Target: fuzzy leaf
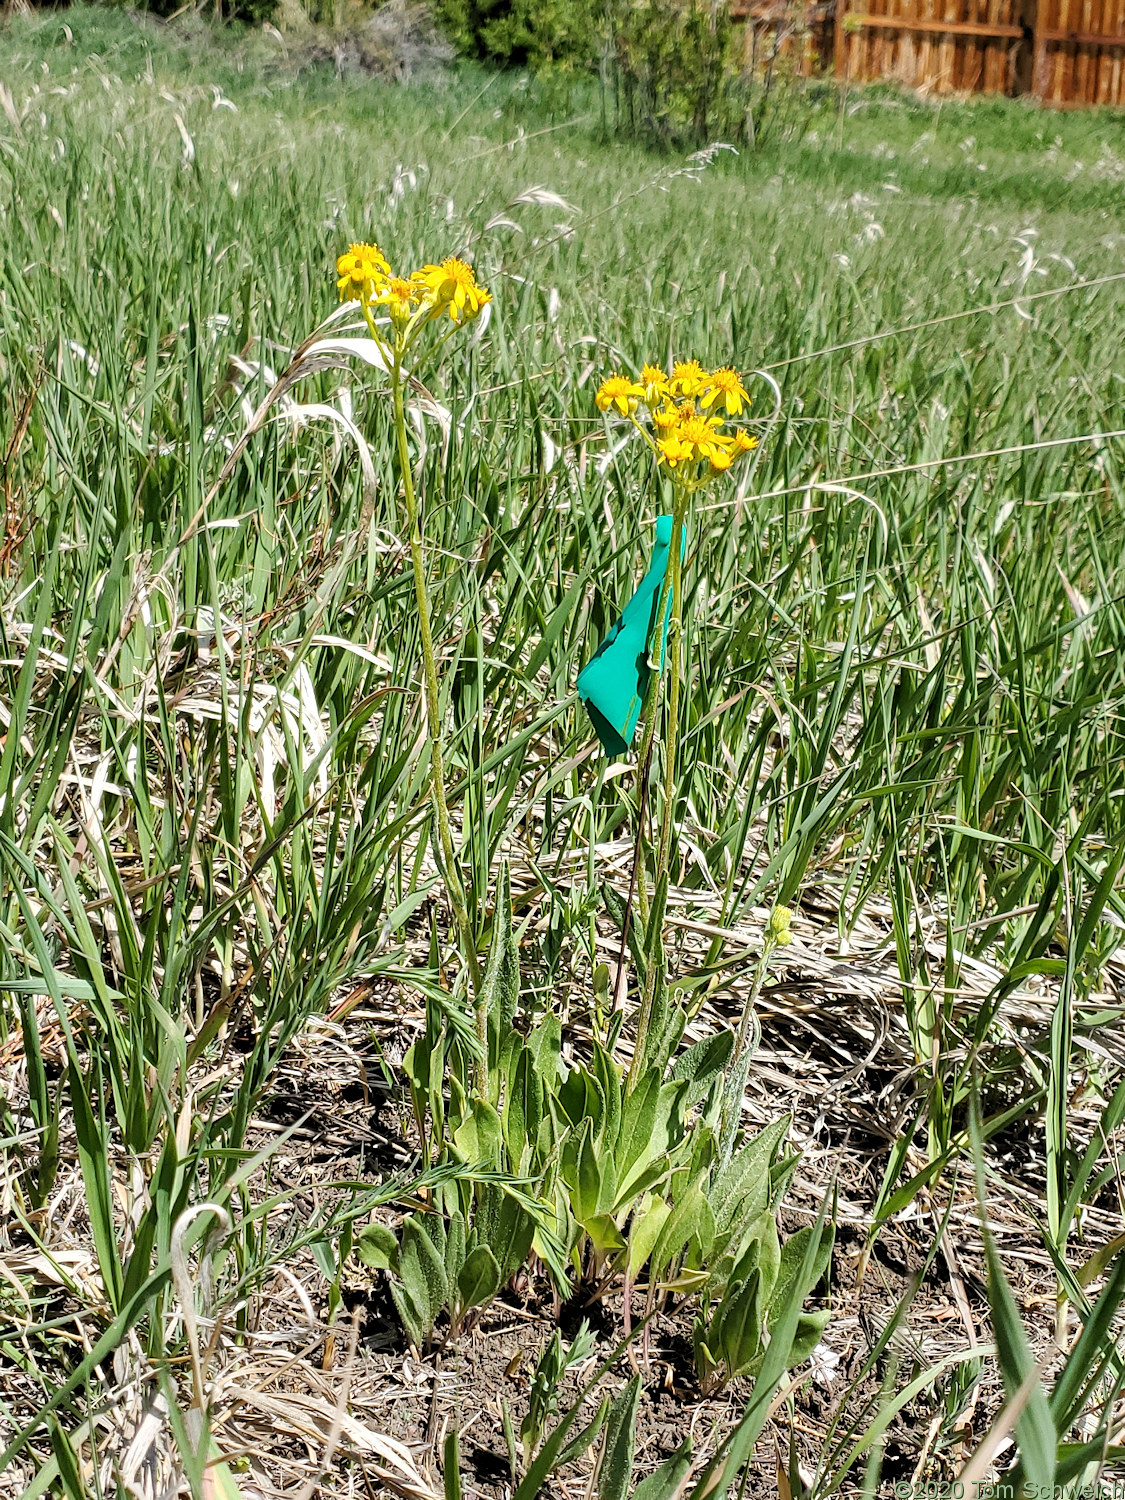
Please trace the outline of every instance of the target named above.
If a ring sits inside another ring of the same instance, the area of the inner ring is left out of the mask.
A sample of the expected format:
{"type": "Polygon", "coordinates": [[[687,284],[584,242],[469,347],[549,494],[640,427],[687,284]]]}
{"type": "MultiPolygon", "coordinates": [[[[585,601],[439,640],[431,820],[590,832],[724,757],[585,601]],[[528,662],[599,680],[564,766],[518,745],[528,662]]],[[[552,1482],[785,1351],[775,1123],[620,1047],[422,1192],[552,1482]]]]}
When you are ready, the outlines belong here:
{"type": "Polygon", "coordinates": [[[634,1491],[632,1500],[680,1500],[691,1472],[693,1453],[691,1439],[687,1438],[683,1443],[655,1472],[640,1483],[634,1491]]]}
{"type": "MultiPolygon", "coordinates": [[[[772,1330],[781,1317],[800,1275],[812,1234],[812,1228],[805,1227],[790,1236],[781,1248],[780,1261],[770,1300],[768,1325],[772,1330]]],[[[805,1286],[798,1288],[796,1294],[801,1303],[823,1277],[829,1265],[834,1241],[834,1226],[830,1226],[819,1238],[810,1271],[811,1278],[805,1286]]]]}
{"type": "Polygon", "coordinates": [[[611,1147],[601,1149],[592,1129],[583,1132],[577,1156],[575,1188],[573,1206],[576,1218],[583,1222],[612,1206],[615,1197],[616,1179],[612,1164],[611,1147]]]}
{"type": "Polygon", "coordinates": [[[540,1129],[543,1122],[543,1086],[536,1069],[534,1056],[526,1044],[518,1050],[506,1096],[503,1115],[503,1131],[512,1171],[525,1172],[538,1160],[540,1129]]]}
{"type": "Polygon", "coordinates": [[[458,1307],[462,1313],[484,1305],[492,1300],[498,1293],[502,1284],[500,1269],[495,1256],[487,1245],[478,1244],[468,1255],[458,1273],[456,1281],[458,1307]]]}
{"type": "Polygon", "coordinates": [[[734,1285],[714,1316],[708,1339],[709,1347],[715,1349],[725,1363],[729,1377],[734,1378],[745,1371],[760,1352],[764,1322],[764,1311],[761,1290],[760,1269],[756,1266],[744,1283],[734,1285]]]}
{"type": "Polygon", "coordinates": [[[673,1208],[659,1235],[651,1255],[653,1277],[660,1277],[693,1239],[697,1241],[705,1257],[714,1238],[714,1215],[697,1179],[681,1196],[673,1208]]]}
{"type": "Polygon", "coordinates": [[[831,1317],[831,1309],[821,1309],[810,1313],[804,1313],[800,1316],[788,1358],[788,1368],[793,1369],[808,1359],[820,1341],[831,1317]]]}
{"type": "Polygon", "coordinates": [[[557,1091],[562,1075],[561,1052],[561,1019],[557,1013],[549,1012],[531,1032],[527,1039],[526,1046],[534,1060],[536,1072],[547,1094],[552,1095],[557,1091]]]}
{"type": "Polygon", "coordinates": [[[636,1440],[636,1420],[641,1391],[641,1376],[635,1373],[612,1403],[606,1419],[604,1444],[598,1471],[598,1500],[625,1500],[631,1478],[636,1440]]]}
{"type": "Polygon", "coordinates": [[[419,1349],[429,1336],[439,1314],[445,1306],[449,1289],[443,1254],[431,1234],[418,1224],[419,1217],[437,1218],[434,1216],[414,1216],[404,1222],[399,1253],[399,1281],[391,1284],[392,1297],[409,1338],[419,1349]]]}
{"type": "Polygon", "coordinates": [[[560,1449],[552,1467],[557,1469],[578,1459],[592,1446],[603,1426],[610,1406],[609,1398],[604,1398],[592,1419],[579,1433],[576,1437],[560,1449]]]}
{"type": "Polygon", "coordinates": [[[697,1086],[700,1091],[727,1066],[733,1046],[734,1034],[726,1029],[715,1033],[686,1049],[675,1061],[669,1075],[671,1081],[684,1081],[697,1086]]]}
{"type": "Polygon", "coordinates": [[[617,1155],[620,1172],[623,1179],[637,1161],[650,1156],[653,1152],[653,1142],[661,1085],[659,1073],[651,1068],[638,1081],[637,1085],[624,1098],[621,1114],[617,1155]]]}
{"type": "Polygon", "coordinates": [[[607,1213],[602,1213],[581,1222],[582,1226],[590,1238],[598,1255],[604,1257],[620,1254],[626,1247],[626,1242],[612,1216],[607,1213]]]}
{"type": "Polygon", "coordinates": [[[497,1168],[501,1165],[500,1159],[503,1140],[503,1132],[500,1119],[492,1105],[482,1099],[473,1099],[470,1112],[454,1133],[454,1143],[463,1160],[471,1164],[482,1164],[488,1167],[497,1168]]]}
{"type": "Polygon", "coordinates": [[[534,1220],[518,1201],[496,1184],[487,1184],[482,1190],[474,1218],[470,1249],[475,1249],[478,1244],[487,1245],[495,1256],[503,1285],[527,1257],[536,1228],[534,1220]]]}
{"type": "Polygon", "coordinates": [[[717,1208],[716,1225],[718,1233],[736,1237],[738,1223],[748,1223],[767,1209],[770,1197],[770,1166],[779,1144],[789,1127],[791,1116],[785,1115],[767,1127],[751,1140],[744,1144],[713,1184],[711,1197],[717,1208]]]}
{"type": "MultiPolygon", "coordinates": [[[[706,1466],[690,1491],[691,1500],[724,1500],[736,1478],[748,1462],[769,1414],[774,1395],[786,1372],[788,1357],[800,1319],[799,1302],[791,1297],[774,1328],[743,1415],[727,1441],[706,1466]]],[[[797,1274],[797,1284],[808,1283],[819,1248],[828,1202],[827,1197],[823,1202],[806,1248],[805,1259],[797,1274]]]]}
{"type": "Polygon", "coordinates": [[[628,1266],[630,1278],[635,1280],[648,1259],[671,1212],[671,1208],[661,1196],[648,1194],[633,1215],[628,1242],[628,1266]]]}
{"type": "Polygon", "coordinates": [[[374,1222],[369,1224],[360,1232],[355,1245],[356,1253],[361,1263],[369,1268],[385,1270],[398,1274],[399,1245],[394,1232],[384,1224],[374,1222]]]}
{"type": "Polygon", "coordinates": [[[622,1092],[620,1074],[612,1058],[604,1048],[595,1040],[593,1051],[593,1069],[605,1106],[603,1115],[599,1125],[599,1135],[606,1144],[615,1149],[619,1138],[622,1107],[622,1092]]]}

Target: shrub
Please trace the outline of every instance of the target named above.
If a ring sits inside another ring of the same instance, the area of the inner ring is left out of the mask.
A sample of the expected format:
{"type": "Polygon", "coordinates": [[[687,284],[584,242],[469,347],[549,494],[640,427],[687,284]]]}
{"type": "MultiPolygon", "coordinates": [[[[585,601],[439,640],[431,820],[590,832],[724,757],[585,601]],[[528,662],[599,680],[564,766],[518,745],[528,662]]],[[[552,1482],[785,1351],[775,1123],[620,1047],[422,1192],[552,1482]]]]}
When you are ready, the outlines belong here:
{"type": "Polygon", "coordinates": [[[616,118],[632,132],[671,141],[686,135],[701,141],[729,111],[727,98],[736,71],[732,53],[732,26],[726,0],[612,0],[607,13],[616,118]]]}
{"type": "Polygon", "coordinates": [[[428,7],[413,0],[389,0],[374,7],[363,0],[307,0],[307,9],[297,0],[248,0],[252,3],[277,5],[277,24],[290,33],[289,60],[299,68],[319,63],[332,63],[340,75],[361,72],[390,80],[405,81],[419,73],[437,69],[452,59],[454,49],[438,30],[428,7]]]}
{"type": "Polygon", "coordinates": [[[805,82],[795,69],[795,50],[809,45],[807,16],[795,6],[783,5],[771,24],[750,35],[733,26],[727,0],[608,0],[603,23],[604,50],[602,71],[606,118],[616,131],[666,146],[703,145],[720,139],[754,146],[770,135],[802,134],[809,114],[805,82]]]}
{"type": "Polygon", "coordinates": [[[555,63],[590,68],[598,58],[603,7],[599,0],[436,0],[434,14],[456,47],[467,55],[505,65],[526,66],[538,71],[555,63]]]}

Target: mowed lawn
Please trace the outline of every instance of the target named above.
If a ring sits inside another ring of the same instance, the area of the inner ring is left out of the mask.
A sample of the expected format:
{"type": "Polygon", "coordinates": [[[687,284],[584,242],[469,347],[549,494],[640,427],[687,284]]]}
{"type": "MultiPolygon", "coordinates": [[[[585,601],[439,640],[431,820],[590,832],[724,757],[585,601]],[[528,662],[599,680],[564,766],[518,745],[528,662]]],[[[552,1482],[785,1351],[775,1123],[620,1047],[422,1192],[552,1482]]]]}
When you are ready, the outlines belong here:
{"type": "MultiPolygon", "coordinates": [[[[0,1434],[13,1492],[111,1493],[148,1410],[153,1471],[169,1483],[191,1427],[151,1401],[193,1403],[208,1337],[217,1448],[259,1476],[316,1475],[348,1367],[357,1421],[417,1444],[398,1478],[421,1487],[453,1414],[488,1407],[472,1442],[502,1456],[500,1364],[420,1386],[378,1278],[348,1257],[351,1227],[397,1207],[423,1167],[399,1065],[427,1005],[456,1010],[445,909],[429,844],[419,653],[388,403],[370,369],[346,358],[297,382],[242,448],[235,444],[292,353],[336,307],[335,259],[353,241],[376,240],[396,269],[463,254],[493,294],[489,319],[418,366],[419,483],[450,738],[450,795],[475,931],[488,946],[502,861],[512,868],[528,1017],[557,1009],[575,1056],[596,1024],[595,968],[615,955],[637,811],[632,767],[602,760],[573,686],[643,570],[661,501],[644,449],[594,406],[604,375],[684,359],[744,372],[760,446],[744,477],[701,494],[689,523],[682,748],[667,946],[695,1041],[736,1020],[770,907],[792,906],[795,933],[763,991],[761,1068],[750,1075],[750,1118],[795,1114],[794,1228],[835,1182],[840,1220],[825,1382],[796,1430],[812,1472],[833,1411],[867,1412],[933,1365],[893,1431],[894,1478],[953,1474],[1004,1398],[995,1356],[961,1357],[991,1341],[971,1160],[970,1099],[984,1116],[982,1180],[1035,1355],[1075,1333],[1074,1310],[1110,1260],[1080,1270],[1120,1229],[1112,1101],[1125,1058],[1122,863],[1125,835],[1125,116],[810,86],[758,121],[759,146],[719,141],[690,157],[607,136],[596,82],[440,65],[397,84],[308,64],[300,37],[161,23],[81,6],[0,25],[0,1202],[0,1434]],[[950,1211],[948,1336],[898,1356],[855,1396],[839,1377],[935,1249],[950,1211]],[[211,1200],[227,1214],[214,1287],[191,1328],[179,1312],[199,1262],[176,1257],[194,1207],[211,1200]],[[307,1395],[307,1404],[231,1415],[234,1386],[307,1395]],[[859,1308],[855,1270],[883,1257],[904,1279],[859,1308]],[[357,1348],[328,1324],[371,1299],[357,1348]]],[[[642,1420],[649,1470],[690,1427],[699,1398],[668,1358],[684,1406],[642,1420]]],[[[334,1493],[392,1459],[337,1428],[323,1483],[334,1493]]],[[[555,1317],[546,1293],[522,1315],[529,1369],[555,1317]]],[[[773,1444],[762,1444],[761,1493],[775,1493],[773,1444]]]]}

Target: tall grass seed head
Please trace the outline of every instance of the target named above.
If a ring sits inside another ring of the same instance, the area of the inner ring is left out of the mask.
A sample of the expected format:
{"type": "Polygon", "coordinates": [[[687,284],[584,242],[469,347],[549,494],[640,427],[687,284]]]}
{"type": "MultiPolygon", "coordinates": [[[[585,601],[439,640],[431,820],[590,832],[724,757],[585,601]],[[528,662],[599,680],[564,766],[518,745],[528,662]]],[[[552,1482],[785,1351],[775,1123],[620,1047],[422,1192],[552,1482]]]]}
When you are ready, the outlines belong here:
{"type": "Polygon", "coordinates": [[[357,301],[366,304],[376,299],[390,273],[390,266],[377,244],[357,243],[349,246],[348,251],[337,259],[337,284],[340,302],[357,301]]]}

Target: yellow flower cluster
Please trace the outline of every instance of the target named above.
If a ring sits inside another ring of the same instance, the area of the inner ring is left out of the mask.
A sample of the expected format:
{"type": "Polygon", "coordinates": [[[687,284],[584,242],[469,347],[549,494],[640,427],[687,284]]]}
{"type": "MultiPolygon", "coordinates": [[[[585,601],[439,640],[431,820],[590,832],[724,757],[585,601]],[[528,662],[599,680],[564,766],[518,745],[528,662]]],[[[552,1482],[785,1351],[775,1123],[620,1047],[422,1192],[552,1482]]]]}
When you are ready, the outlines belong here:
{"type": "Polygon", "coordinates": [[[740,417],[751,401],[737,371],[726,367],[707,372],[697,361],[675,363],[670,376],[646,363],[636,379],[615,373],[604,380],[595,398],[602,413],[616,412],[644,430],[637,413],[643,407],[653,432],[649,440],[661,463],[674,470],[686,465],[696,480],[729,469],[737,459],[757,447],[757,439],[740,428],[724,432],[724,425],[730,417],[740,417]],[[702,472],[695,466],[708,465],[702,472]]]}
{"type": "Polygon", "coordinates": [[[472,267],[462,260],[451,257],[436,265],[426,265],[405,278],[393,275],[389,263],[376,244],[353,244],[337,261],[337,285],[341,302],[356,301],[366,308],[372,305],[386,306],[394,323],[401,327],[421,312],[426,320],[448,314],[452,322],[459,326],[476,318],[491,299],[490,293],[477,283],[472,267]]]}

